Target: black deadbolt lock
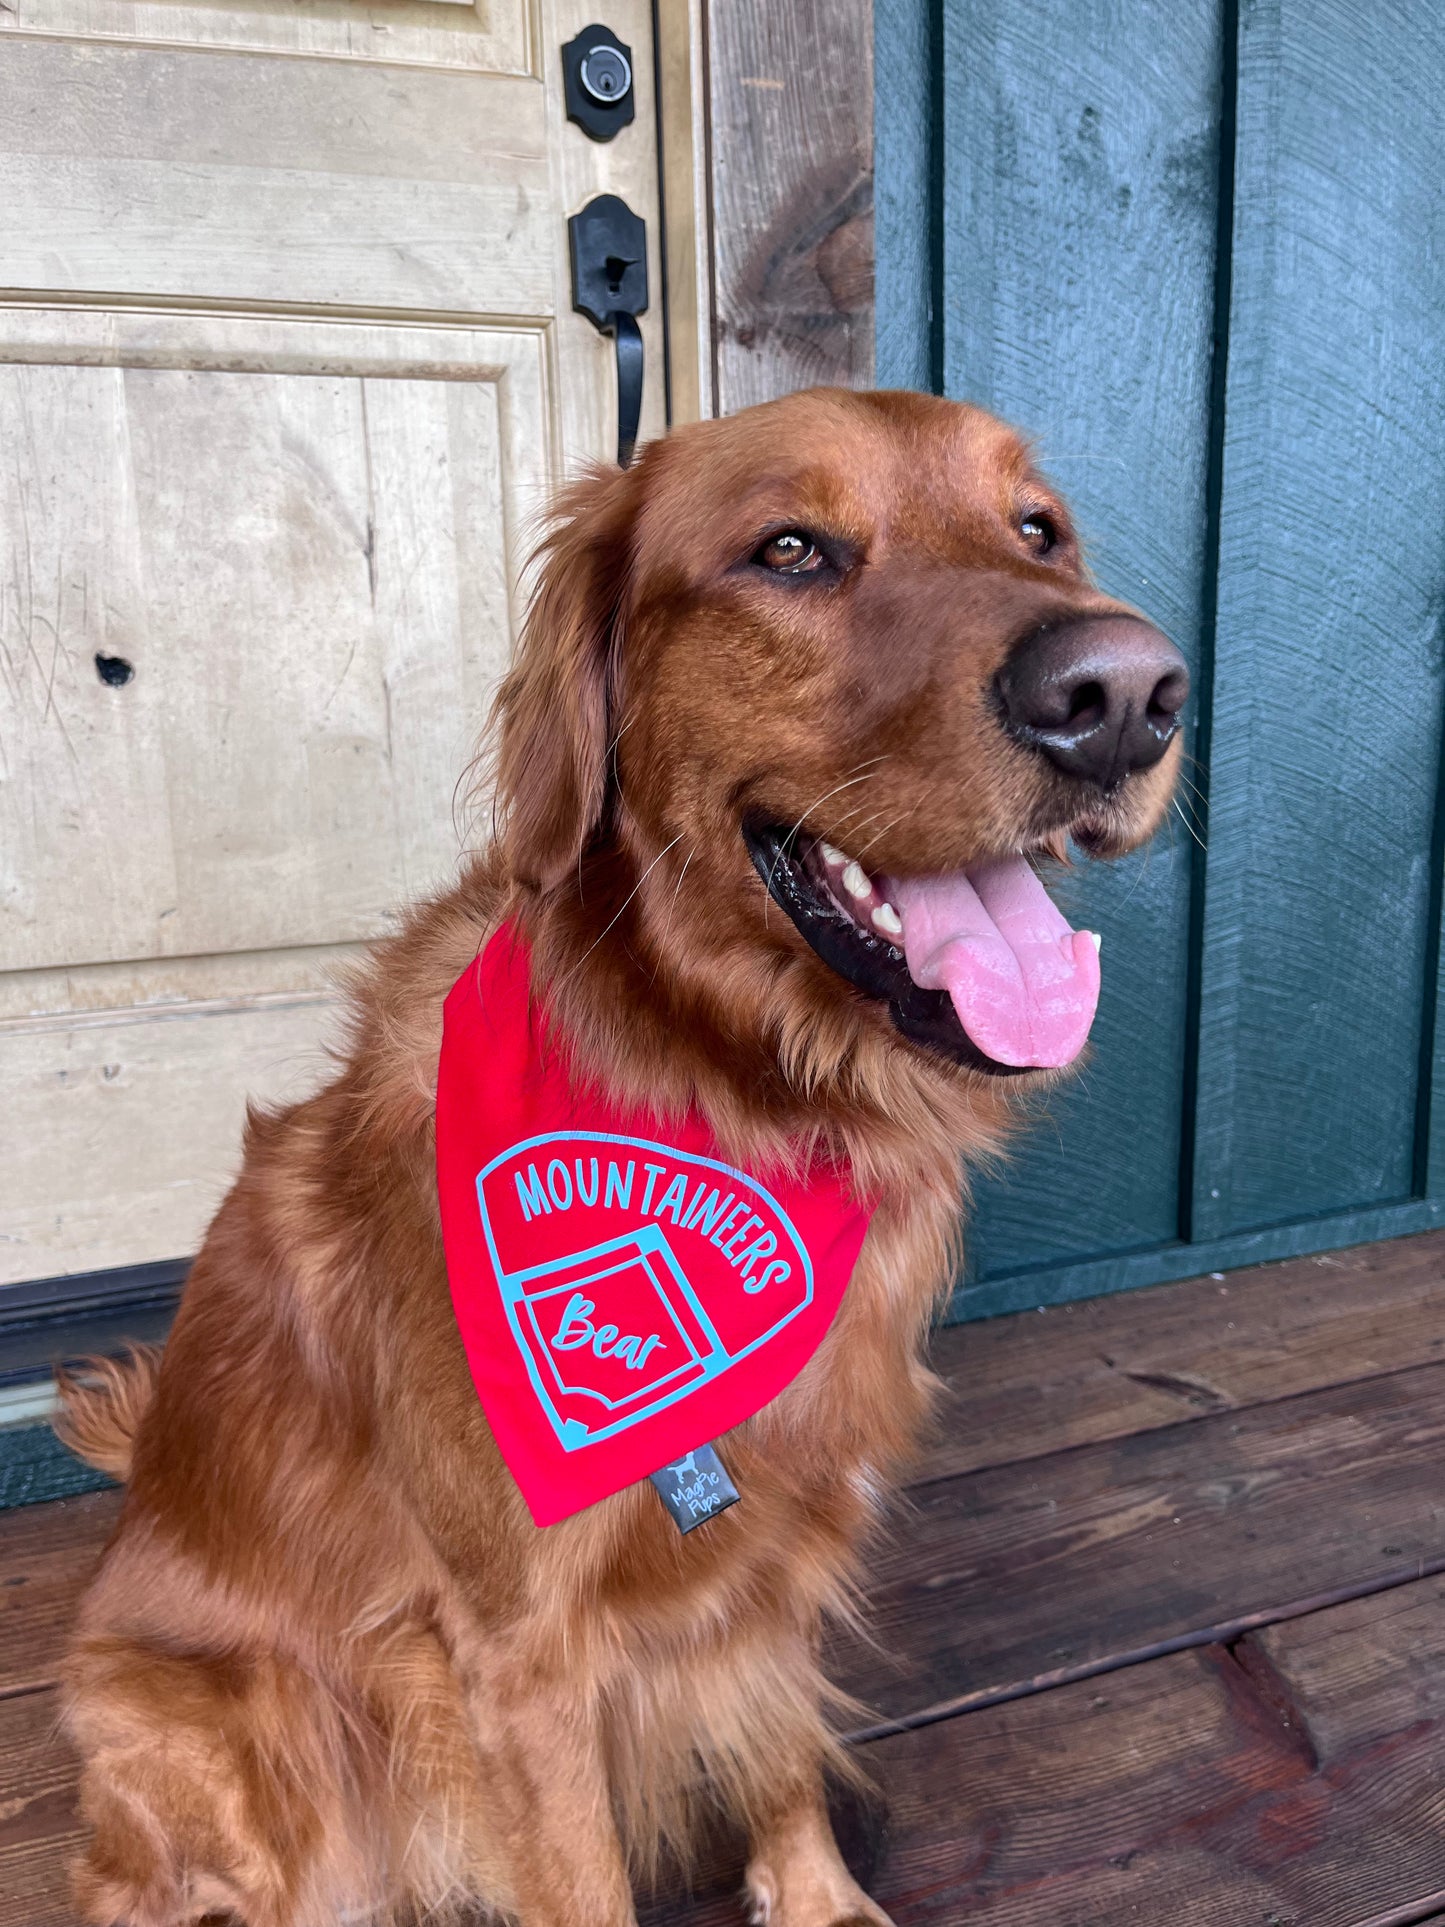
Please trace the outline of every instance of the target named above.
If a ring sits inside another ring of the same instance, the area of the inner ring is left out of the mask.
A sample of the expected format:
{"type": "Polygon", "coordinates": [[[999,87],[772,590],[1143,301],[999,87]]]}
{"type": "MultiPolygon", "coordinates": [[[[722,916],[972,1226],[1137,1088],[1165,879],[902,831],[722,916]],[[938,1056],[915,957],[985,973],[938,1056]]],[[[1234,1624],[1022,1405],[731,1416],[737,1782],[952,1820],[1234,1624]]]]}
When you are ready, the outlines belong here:
{"type": "Polygon", "coordinates": [[[594,140],[607,142],[635,118],[631,49],[604,26],[596,24],[588,26],[562,48],[567,116],[594,140]]]}

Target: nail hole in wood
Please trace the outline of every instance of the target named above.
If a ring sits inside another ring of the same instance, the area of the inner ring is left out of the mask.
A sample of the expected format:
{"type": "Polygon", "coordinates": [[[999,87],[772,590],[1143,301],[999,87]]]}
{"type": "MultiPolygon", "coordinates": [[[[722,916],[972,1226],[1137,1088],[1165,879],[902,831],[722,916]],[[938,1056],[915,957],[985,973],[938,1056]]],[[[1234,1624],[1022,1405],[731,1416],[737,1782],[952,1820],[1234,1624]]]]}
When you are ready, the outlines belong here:
{"type": "Polygon", "coordinates": [[[97,673],[103,684],[116,688],[124,686],[133,679],[135,672],[131,663],[122,657],[97,652],[94,659],[97,673]]]}

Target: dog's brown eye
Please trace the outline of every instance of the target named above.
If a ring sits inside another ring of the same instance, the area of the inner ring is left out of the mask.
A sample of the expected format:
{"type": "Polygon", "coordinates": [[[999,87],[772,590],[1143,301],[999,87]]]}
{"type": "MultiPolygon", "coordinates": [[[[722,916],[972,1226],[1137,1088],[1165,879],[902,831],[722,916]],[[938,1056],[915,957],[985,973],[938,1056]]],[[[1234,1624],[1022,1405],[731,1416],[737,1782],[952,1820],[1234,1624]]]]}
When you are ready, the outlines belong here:
{"type": "Polygon", "coordinates": [[[802,574],[811,572],[822,564],[823,556],[817,545],[809,535],[799,530],[788,530],[772,537],[758,549],[753,559],[758,564],[776,572],[788,574],[802,574]]]}
{"type": "Polygon", "coordinates": [[[1058,543],[1058,530],[1051,518],[1041,512],[1024,516],[1019,526],[1020,533],[1028,547],[1037,555],[1047,555],[1058,543]]]}

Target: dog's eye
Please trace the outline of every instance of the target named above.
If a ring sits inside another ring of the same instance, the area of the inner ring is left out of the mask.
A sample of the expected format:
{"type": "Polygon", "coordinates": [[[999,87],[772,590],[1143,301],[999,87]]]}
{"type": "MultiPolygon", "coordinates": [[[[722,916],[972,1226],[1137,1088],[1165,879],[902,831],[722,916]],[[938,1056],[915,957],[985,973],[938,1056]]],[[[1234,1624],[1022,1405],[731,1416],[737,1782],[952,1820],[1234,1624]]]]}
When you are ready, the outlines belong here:
{"type": "Polygon", "coordinates": [[[1019,525],[1019,531],[1027,547],[1036,555],[1046,555],[1057,545],[1059,538],[1057,526],[1049,516],[1041,512],[1035,512],[1024,516],[1019,525]]]}
{"type": "Polygon", "coordinates": [[[824,559],[822,552],[812,537],[802,530],[790,529],[769,538],[756,552],[752,559],[758,565],[777,573],[797,575],[810,573],[822,566],[824,559]]]}

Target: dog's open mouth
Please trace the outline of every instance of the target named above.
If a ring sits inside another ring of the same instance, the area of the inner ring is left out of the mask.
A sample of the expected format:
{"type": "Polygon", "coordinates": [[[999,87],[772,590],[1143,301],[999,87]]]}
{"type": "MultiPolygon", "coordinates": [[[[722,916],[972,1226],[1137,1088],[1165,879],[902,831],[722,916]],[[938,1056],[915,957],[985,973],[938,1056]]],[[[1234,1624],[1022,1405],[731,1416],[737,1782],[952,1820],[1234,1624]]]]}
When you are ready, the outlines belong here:
{"type": "Polygon", "coordinates": [[[1068,1065],[1083,1048],[1095,1013],[1100,985],[1099,940],[1092,932],[1072,930],[1024,855],[990,861],[948,874],[906,879],[870,875],[857,860],[816,836],[752,820],[744,823],[743,835],[764,884],[815,952],[855,988],[888,1004],[893,1022],[905,1037],[973,1068],[1004,1075],[1068,1065]]]}

